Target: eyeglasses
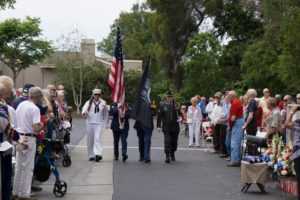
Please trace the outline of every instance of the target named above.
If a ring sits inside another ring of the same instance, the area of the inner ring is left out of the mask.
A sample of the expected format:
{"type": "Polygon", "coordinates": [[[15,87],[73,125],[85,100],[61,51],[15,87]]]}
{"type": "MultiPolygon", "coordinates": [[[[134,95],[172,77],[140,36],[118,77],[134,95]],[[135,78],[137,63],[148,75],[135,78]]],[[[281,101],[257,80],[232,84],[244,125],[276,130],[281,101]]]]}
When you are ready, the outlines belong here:
{"type": "Polygon", "coordinates": [[[101,94],[94,94],[95,96],[99,96],[101,94]]]}
{"type": "Polygon", "coordinates": [[[262,93],[269,93],[269,91],[265,91],[262,93]]]}

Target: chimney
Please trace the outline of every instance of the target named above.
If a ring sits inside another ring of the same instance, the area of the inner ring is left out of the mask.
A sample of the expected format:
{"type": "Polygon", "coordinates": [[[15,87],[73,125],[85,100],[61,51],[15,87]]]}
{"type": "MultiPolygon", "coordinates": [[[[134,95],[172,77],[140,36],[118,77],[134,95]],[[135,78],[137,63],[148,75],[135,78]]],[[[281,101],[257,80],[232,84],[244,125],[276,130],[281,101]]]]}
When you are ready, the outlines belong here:
{"type": "Polygon", "coordinates": [[[92,64],[95,60],[95,40],[93,39],[82,39],[81,42],[81,53],[83,57],[85,65],[86,64],[92,64]]]}

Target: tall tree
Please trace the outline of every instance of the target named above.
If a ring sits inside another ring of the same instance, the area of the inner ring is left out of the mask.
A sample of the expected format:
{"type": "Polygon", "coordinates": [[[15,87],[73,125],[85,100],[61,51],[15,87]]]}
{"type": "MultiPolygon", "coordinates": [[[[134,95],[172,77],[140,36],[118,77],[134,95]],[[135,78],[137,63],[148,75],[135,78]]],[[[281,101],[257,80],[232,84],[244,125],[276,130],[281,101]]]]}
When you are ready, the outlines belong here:
{"type": "Polygon", "coordinates": [[[80,114],[80,107],[82,103],[83,84],[83,79],[84,75],[83,73],[87,72],[86,67],[87,66],[84,61],[84,55],[81,54],[80,49],[80,44],[82,36],[77,29],[75,29],[65,35],[61,35],[58,41],[57,39],[59,52],[57,52],[57,56],[52,58],[55,62],[57,69],[59,78],[67,87],[71,89],[73,96],[74,103],[77,108],[77,114],[80,114]]]}
{"type": "Polygon", "coordinates": [[[219,37],[223,38],[227,38],[230,40],[226,46],[225,44],[224,50],[220,59],[220,66],[222,67],[226,81],[231,87],[235,82],[242,79],[241,68],[241,64],[244,53],[248,46],[253,43],[257,39],[262,37],[264,32],[263,25],[260,18],[256,16],[257,11],[257,7],[251,6],[249,5],[251,1],[235,0],[224,1],[221,7],[215,11],[215,17],[213,22],[214,28],[214,34],[219,37]]]}
{"type": "Polygon", "coordinates": [[[183,93],[186,93],[190,95],[200,94],[203,95],[213,95],[213,93],[223,88],[224,86],[224,80],[221,68],[219,67],[218,62],[222,50],[219,41],[211,34],[206,32],[195,36],[191,39],[188,45],[186,53],[184,59],[184,72],[183,93]]]}
{"type": "Polygon", "coordinates": [[[214,1],[202,0],[148,0],[147,2],[152,10],[156,12],[155,15],[152,15],[150,21],[151,29],[156,43],[154,47],[154,51],[160,66],[166,66],[167,75],[172,79],[174,85],[177,90],[180,88],[182,78],[182,66],[180,65],[181,59],[185,52],[189,41],[194,35],[198,33],[198,29],[202,23],[209,14],[211,8],[218,0],[214,1]]]}
{"type": "Polygon", "coordinates": [[[13,8],[13,6],[16,2],[16,0],[0,0],[0,10],[2,10],[8,7],[11,8],[13,8]]]}
{"type": "Polygon", "coordinates": [[[110,55],[114,54],[115,37],[118,25],[121,28],[122,40],[124,55],[125,59],[139,59],[143,60],[144,66],[146,65],[147,59],[152,50],[153,42],[150,30],[149,31],[148,21],[149,17],[153,14],[146,10],[146,4],[134,4],[131,12],[125,12],[121,13],[117,19],[116,19],[111,27],[111,33],[99,43],[97,48],[101,51],[110,55]]]}
{"type": "Polygon", "coordinates": [[[0,24],[0,60],[8,66],[12,70],[13,74],[13,80],[15,81],[21,70],[25,69],[43,59],[48,55],[52,53],[53,50],[50,42],[39,38],[41,35],[40,22],[40,18],[32,18],[28,17],[22,21],[19,19],[10,19],[6,20],[0,24]]]}

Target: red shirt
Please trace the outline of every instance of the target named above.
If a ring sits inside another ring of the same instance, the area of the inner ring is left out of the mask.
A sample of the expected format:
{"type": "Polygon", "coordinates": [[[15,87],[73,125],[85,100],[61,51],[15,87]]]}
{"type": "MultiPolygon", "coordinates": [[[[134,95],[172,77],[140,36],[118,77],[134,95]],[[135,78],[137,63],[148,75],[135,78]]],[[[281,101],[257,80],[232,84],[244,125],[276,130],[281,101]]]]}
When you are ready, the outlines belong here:
{"type": "Polygon", "coordinates": [[[236,120],[243,117],[243,106],[241,101],[237,98],[236,98],[232,101],[230,110],[229,115],[229,127],[232,128],[234,124],[234,121],[231,121],[231,117],[234,116],[235,116],[235,120],[236,120]]]}

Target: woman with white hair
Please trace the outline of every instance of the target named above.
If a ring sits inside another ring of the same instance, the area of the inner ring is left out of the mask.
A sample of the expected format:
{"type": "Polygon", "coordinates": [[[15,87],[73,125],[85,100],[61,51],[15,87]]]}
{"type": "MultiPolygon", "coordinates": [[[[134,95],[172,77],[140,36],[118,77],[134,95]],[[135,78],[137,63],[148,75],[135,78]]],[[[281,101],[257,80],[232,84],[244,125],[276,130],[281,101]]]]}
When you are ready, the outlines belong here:
{"type": "Polygon", "coordinates": [[[191,106],[189,106],[187,114],[187,122],[189,125],[189,147],[192,147],[193,141],[194,135],[195,137],[195,142],[197,147],[200,147],[199,142],[200,128],[202,120],[202,113],[200,108],[197,104],[198,99],[196,97],[192,97],[194,98],[191,98],[191,106]]]}
{"type": "MultiPolygon", "coordinates": [[[[7,141],[11,143],[14,141],[18,141],[19,139],[19,134],[13,129],[9,119],[12,117],[9,111],[10,111],[4,99],[10,96],[13,88],[13,82],[11,78],[7,76],[0,76],[0,143],[7,141]]],[[[2,174],[1,185],[1,189],[2,193],[0,197],[2,197],[0,199],[5,200],[10,200],[11,190],[12,167],[12,158],[11,149],[8,150],[2,153],[1,158],[1,170],[2,174]]]]}

